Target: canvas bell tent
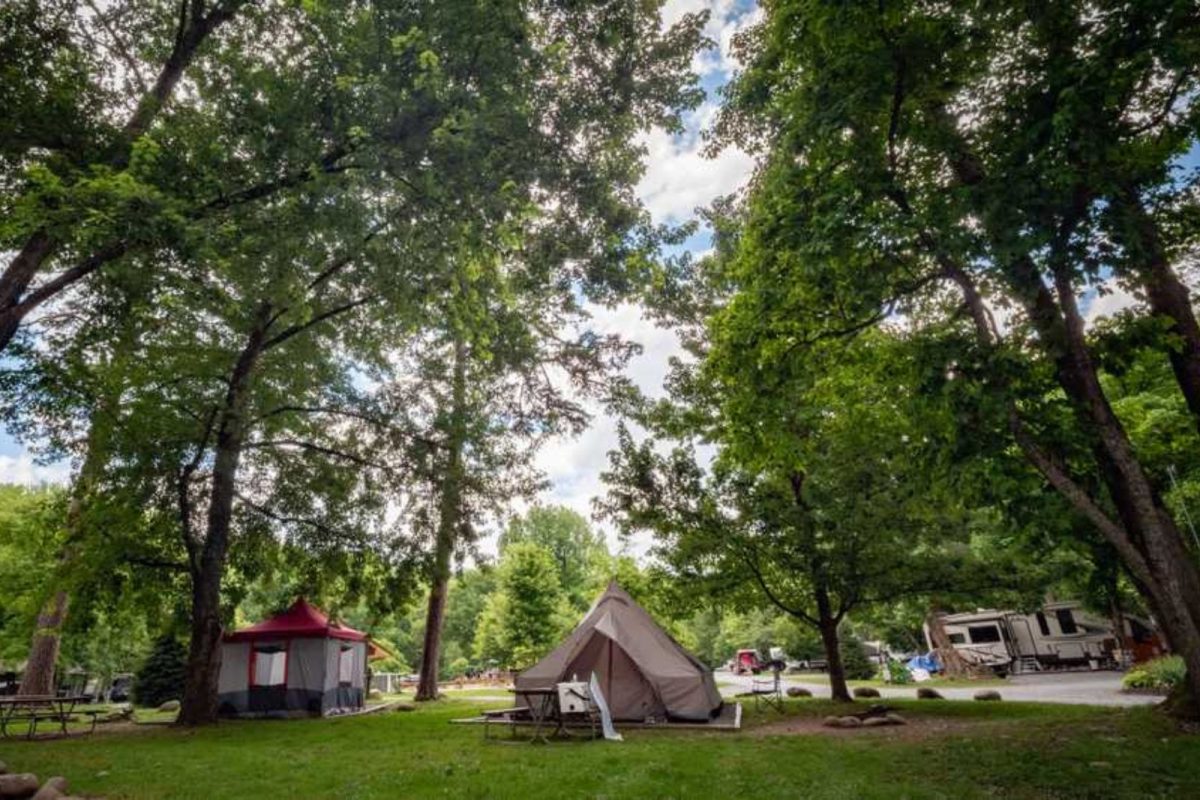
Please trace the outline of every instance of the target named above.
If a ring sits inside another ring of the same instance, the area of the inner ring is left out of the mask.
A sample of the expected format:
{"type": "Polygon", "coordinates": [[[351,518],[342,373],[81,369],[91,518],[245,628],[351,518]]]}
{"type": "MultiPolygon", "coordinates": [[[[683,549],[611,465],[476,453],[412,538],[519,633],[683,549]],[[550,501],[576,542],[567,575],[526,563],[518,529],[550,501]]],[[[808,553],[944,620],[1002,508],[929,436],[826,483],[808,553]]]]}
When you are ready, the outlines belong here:
{"type": "Polygon", "coordinates": [[[594,672],[614,719],[620,721],[641,721],[651,718],[693,722],[708,721],[720,712],[722,701],[710,669],[689,653],[658,625],[626,592],[613,581],[597,600],[578,627],[553,651],[537,664],[521,673],[516,680],[516,691],[553,688],[557,682],[577,679],[587,681],[594,672]]]}
{"type": "Polygon", "coordinates": [[[285,612],[255,625],[225,635],[222,645],[222,657],[219,681],[219,707],[222,714],[236,716],[288,715],[322,715],[360,709],[364,702],[365,671],[369,645],[366,634],[331,621],[324,613],[300,598],[285,612]]]}

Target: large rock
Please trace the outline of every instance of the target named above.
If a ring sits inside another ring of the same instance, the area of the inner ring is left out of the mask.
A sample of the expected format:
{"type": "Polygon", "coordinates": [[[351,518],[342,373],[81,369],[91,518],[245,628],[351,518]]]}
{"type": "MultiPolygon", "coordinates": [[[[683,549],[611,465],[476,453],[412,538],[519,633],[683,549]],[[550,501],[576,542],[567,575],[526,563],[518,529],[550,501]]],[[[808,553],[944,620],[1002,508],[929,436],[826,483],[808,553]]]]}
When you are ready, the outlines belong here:
{"type": "Polygon", "coordinates": [[[853,716],[829,716],[823,719],[823,724],[828,727],[844,728],[857,727],[861,726],[862,721],[858,718],[853,716]]]}
{"type": "Polygon", "coordinates": [[[57,776],[49,779],[42,786],[33,796],[32,800],[58,800],[67,795],[68,785],[67,780],[63,777],[57,776]]]}
{"type": "Polygon", "coordinates": [[[99,718],[99,722],[106,723],[120,722],[134,719],[134,709],[132,705],[128,704],[122,704],[113,707],[107,714],[99,718]]]}
{"type": "Polygon", "coordinates": [[[846,728],[856,728],[862,726],[862,720],[855,716],[843,716],[834,718],[836,721],[833,725],[833,727],[846,728]]]}
{"type": "Polygon", "coordinates": [[[864,719],[862,723],[863,727],[880,727],[893,725],[894,723],[885,716],[883,717],[871,717],[864,719]]]}
{"type": "Polygon", "coordinates": [[[39,782],[36,775],[27,773],[0,775],[0,798],[26,798],[32,796],[39,788],[39,782]]]}
{"type": "Polygon", "coordinates": [[[180,709],[180,701],[176,700],[168,700],[161,704],[156,710],[160,712],[178,712],[180,709]]]}
{"type": "Polygon", "coordinates": [[[1000,701],[1002,697],[999,691],[993,690],[983,690],[975,692],[974,697],[975,701],[1000,701]]]}
{"type": "Polygon", "coordinates": [[[393,707],[393,711],[400,712],[409,712],[416,711],[417,707],[414,703],[400,702],[393,707]]]}
{"type": "Polygon", "coordinates": [[[787,688],[786,693],[788,697],[806,697],[811,698],[813,695],[809,689],[797,686],[792,686],[787,688]]]}
{"type": "Polygon", "coordinates": [[[905,719],[899,715],[894,713],[888,713],[885,718],[889,721],[890,724],[897,725],[906,725],[907,723],[905,719]]]}
{"type": "Polygon", "coordinates": [[[878,698],[882,696],[877,689],[870,687],[857,687],[853,689],[853,695],[858,698],[878,698]]]}
{"type": "Polygon", "coordinates": [[[937,690],[930,687],[919,687],[917,690],[917,699],[928,699],[939,700],[944,698],[937,690]]]}

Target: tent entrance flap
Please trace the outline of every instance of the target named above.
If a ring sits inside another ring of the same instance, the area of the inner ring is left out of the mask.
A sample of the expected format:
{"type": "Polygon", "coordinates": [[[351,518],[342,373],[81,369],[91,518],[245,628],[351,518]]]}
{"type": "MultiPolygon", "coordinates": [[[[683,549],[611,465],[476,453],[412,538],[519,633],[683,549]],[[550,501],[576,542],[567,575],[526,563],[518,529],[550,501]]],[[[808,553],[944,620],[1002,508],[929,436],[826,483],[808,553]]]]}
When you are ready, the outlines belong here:
{"type": "Polygon", "coordinates": [[[603,691],[613,719],[621,721],[639,721],[651,716],[664,716],[666,711],[654,687],[624,649],[611,638],[595,630],[593,634],[560,676],[562,680],[571,680],[575,675],[582,679],[594,672],[603,691]]]}

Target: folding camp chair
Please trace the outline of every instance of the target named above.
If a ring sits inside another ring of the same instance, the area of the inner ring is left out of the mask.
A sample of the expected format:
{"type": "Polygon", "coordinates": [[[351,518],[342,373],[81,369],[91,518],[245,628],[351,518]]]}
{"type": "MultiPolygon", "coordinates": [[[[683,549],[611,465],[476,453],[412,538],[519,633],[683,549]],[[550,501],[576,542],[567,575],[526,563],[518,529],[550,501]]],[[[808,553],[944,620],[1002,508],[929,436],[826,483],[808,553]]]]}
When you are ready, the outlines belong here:
{"type": "Polygon", "coordinates": [[[781,679],[782,666],[775,662],[772,666],[772,675],[771,679],[761,678],[756,678],[752,680],[751,692],[754,696],[756,709],[765,706],[771,707],[778,711],[783,713],[783,695],[781,679]]]}

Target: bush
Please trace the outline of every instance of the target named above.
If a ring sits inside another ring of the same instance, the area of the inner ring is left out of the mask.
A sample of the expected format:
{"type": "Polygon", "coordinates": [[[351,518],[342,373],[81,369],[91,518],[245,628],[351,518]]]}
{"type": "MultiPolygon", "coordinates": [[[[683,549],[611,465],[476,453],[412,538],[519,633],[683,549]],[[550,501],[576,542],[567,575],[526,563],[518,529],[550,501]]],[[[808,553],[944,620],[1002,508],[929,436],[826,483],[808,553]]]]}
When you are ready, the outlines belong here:
{"type": "Polygon", "coordinates": [[[1125,674],[1122,682],[1125,689],[1136,689],[1169,692],[1184,681],[1186,668],[1181,656],[1169,655],[1146,662],[1135,667],[1125,674]]]}
{"type": "Polygon", "coordinates": [[[177,700],[182,696],[185,679],[187,653],[183,645],[172,634],[165,634],[156,640],[149,655],[135,675],[133,689],[133,701],[141,706],[156,707],[169,700],[177,700]]]}
{"type": "Polygon", "coordinates": [[[876,666],[867,655],[861,642],[858,638],[851,635],[846,635],[841,640],[840,649],[845,675],[848,680],[864,680],[874,678],[876,674],[876,666]]]}
{"type": "Polygon", "coordinates": [[[888,671],[890,683],[898,685],[905,685],[912,682],[912,676],[910,671],[905,663],[897,659],[890,659],[888,662],[888,671]]]}

